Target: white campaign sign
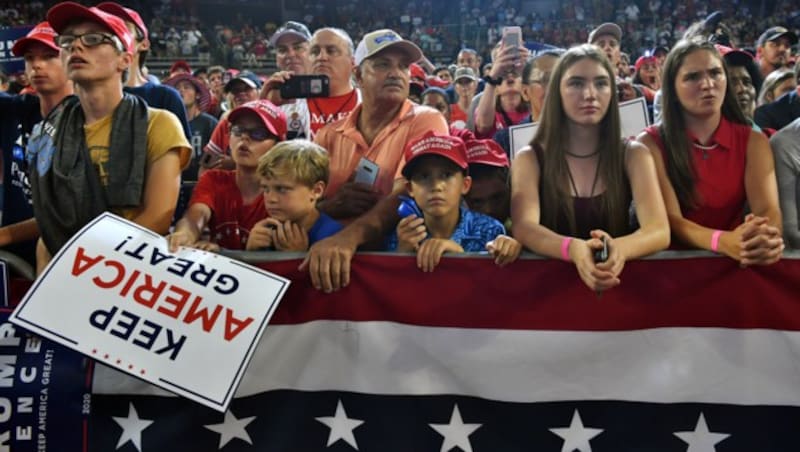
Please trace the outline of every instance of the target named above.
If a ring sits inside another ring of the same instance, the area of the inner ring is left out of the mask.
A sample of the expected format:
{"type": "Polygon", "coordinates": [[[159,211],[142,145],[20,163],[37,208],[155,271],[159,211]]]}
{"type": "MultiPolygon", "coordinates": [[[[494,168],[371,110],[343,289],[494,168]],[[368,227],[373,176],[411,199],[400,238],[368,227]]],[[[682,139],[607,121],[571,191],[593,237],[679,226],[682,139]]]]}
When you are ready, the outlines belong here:
{"type": "Polygon", "coordinates": [[[510,160],[513,160],[518,152],[524,147],[529,145],[533,138],[538,128],[539,123],[526,123],[528,124],[513,125],[509,129],[510,160]]]}
{"type": "Polygon", "coordinates": [[[12,322],[33,332],[72,348],[102,363],[220,411],[226,411],[256,346],[290,282],[286,279],[223,256],[184,247],[174,254],[170,253],[163,237],[107,212],[98,217],[76,234],[56,255],[11,316],[12,322]]]}
{"type": "MultiPolygon", "coordinates": [[[[622,137],[626,138],[631,137],[635,137],[647,127],[650,125],[646,101],[643,96],[629,101],[621,102],[619,108],[622,132],[622,137]]],[[[519,151],[530,143],[534,136],[539,125],[538,123],[529,123],[525,124],[515,125],[509,128],[510,159],[513,160],[519,151]]]]}
{"type": "Polygon", "coordinates": [[[623,102],[620,102],[619,106],[622,134],[622,138],[634,138],[646,128],[650,125],[649,115],[645,98],[639,96],[638,98],[623,102]]]}

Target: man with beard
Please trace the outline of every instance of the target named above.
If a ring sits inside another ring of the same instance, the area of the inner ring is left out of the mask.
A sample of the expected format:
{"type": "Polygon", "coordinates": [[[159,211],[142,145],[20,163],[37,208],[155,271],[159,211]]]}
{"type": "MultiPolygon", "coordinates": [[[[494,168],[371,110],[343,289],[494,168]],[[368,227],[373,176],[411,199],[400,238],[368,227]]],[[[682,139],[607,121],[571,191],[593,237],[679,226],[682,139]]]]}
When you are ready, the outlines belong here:
{"type": "Polygon", "coordinates": [[[792,46],[798,43],[798,38],[796,34],[783,27],[778,26],[767,29],[759,38],[757,42],[757,56],[762,77],[766,77],[771,72],[789,64],[792,46]]]}

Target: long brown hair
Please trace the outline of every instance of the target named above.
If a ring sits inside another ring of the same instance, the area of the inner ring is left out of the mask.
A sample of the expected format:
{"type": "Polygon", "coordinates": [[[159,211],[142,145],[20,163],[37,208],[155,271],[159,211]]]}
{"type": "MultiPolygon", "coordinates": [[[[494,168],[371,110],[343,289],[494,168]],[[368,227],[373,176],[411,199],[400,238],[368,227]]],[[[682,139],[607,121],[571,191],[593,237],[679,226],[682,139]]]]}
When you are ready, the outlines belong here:
{"type": "MultiPolygon", "coordinates": [[[[727,65],[713,44],[700,38],[693,38],[679,41],[668,54],[664,64],[662,90],[662,120],[659,130],[665,153],[667,174],[681,206],[691,208],[697,206],[695,187],[697,175],[692,162],[690,139],[687,134],[683,111],[675,86],[678,72],[687,56],[697,51],[708,51],[722,64],[726,80],[730,80],[727,65]]],[[[722,116],[735,123],[749,124],[737,101],[733,90],[726,89],[721,111],[722,116]]]]}
{"type": "Polygon", "coordinates": [[[566,158],[569,142],[567,119],[560,90],[560,83],[567,70],[580,60],[589,59],[598,63],[604,68],[610,80],[611,97],[607,112],[598,126],[598,149],[600,153],[598,179],[605,183],[606,190],[602,206],[603,212],[610,223],[606,226],[612,236],[624,235],[628,229],[628,185],[624,171],[624,143],[621,136],[621,126],[614,69],[604,53],[591,44],[584,44],[570,49],[564,53],[555,66],[550,80],[539,127],[531,143],[532,147],[541,149],[542,165],[540,189],[541,211],[541,223],[551,229],[559,229],[558,220],[560,213],[567,218],[571,232],[576,234],[576,224],[573,204],[566,201],[572,199],[569,168],[566,158]]]}

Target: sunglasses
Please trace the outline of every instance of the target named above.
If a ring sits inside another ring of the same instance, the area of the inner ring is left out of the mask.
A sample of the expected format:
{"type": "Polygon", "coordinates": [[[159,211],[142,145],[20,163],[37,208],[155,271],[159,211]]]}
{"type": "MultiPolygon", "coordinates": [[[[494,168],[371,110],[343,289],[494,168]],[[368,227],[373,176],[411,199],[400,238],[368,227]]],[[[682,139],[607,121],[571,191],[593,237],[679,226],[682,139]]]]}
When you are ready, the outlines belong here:
{"type": "Polygon", "coordinates": [[[54,39],[55,44],[62,49],[68,49],[72,46],[76,39],[79,39],[82,44],[88,47],[94,47],[107,42],[113,44],[119,49],[118,40],[114,35],[98,32],[92,32],[79,35],[57,35],[54,39]]]}
{"type": "Polygon", "coordinates": [[[268,139],[274,139],[276,138],[267,128],[263,127],[245,128],[237,125],[231,126],[231,134],[237,137],[241,137],[246,133],[250,139],[254,141],[260,142],[264,141],[268,139]]]}

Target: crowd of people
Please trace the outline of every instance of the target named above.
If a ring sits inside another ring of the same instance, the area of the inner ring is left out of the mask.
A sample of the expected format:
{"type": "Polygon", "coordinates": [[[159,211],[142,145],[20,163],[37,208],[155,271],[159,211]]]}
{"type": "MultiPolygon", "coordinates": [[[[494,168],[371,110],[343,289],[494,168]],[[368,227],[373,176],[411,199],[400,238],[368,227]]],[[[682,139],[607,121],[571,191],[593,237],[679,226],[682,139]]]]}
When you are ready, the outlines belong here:
{"type": "MultiPolygon", "coordinates": [[[[356,39],[350,29],[328,26],[310,10],[310,23],[287,21],[268,34],[251,30],[274,53],[276,72],[264,75],[225,66],[194,67],[179,59],[161,81],[147,70],[156,28],[135,10],[109,1],[90,8],[70,1],[56,4],[27,36],[16,41],[12,53],[24,58],[28,84],[22,94],[0,96],[0,146],[3,150],[4,200],[0,246],[27,258],[40,271],[75,232],[101,212],[111,211],[167,237],[171,248],[302,251],[314,285],[324,291],[336,290],[348,285],[351,260],[357,249],[411,252],[422,271],[433,271],[446,253],[486,252],[501,266],[512,264],[523,250],[571,262],[587,287],[600,292],[620,285],[625,262],[666,249],[706,249],[738,261],[742,267],[777,263],[786,246],[799,247],[797,183],[800,172],[800,64],[797,60],[798,35],[784,23],[766,23],[749,47],[732,16],[687,2],[677,17],[688,22],[676,42],[656,42],[631,64],[625,60],[631,21],[648,21],[646,12],[625,8],[610,21],[531,53],[527,45],[530,23],[515,22],[515,4],[494,0],[496,20],[525,25],[521,41],[508,40],[503,29],[494,36],[488,61],[474,48],[460,48],[448,64],[434,65],[416,29],[430,24],[413,20],[383,23],[356,39]],[[634,137],[623,136],[619,104],[642,96],[655,123],[634,137]],[[537,123],[532,141],[519,149],[510,148],[510,126],[537,123]]],[[[610,1],[579,1],[560,12],[578,21],[610,1]]],[[[433,2],[418,2],[410,13],[434,9],[433,2]]],[[[653,14],[673,3],[650,1],[653,14]]]]}

